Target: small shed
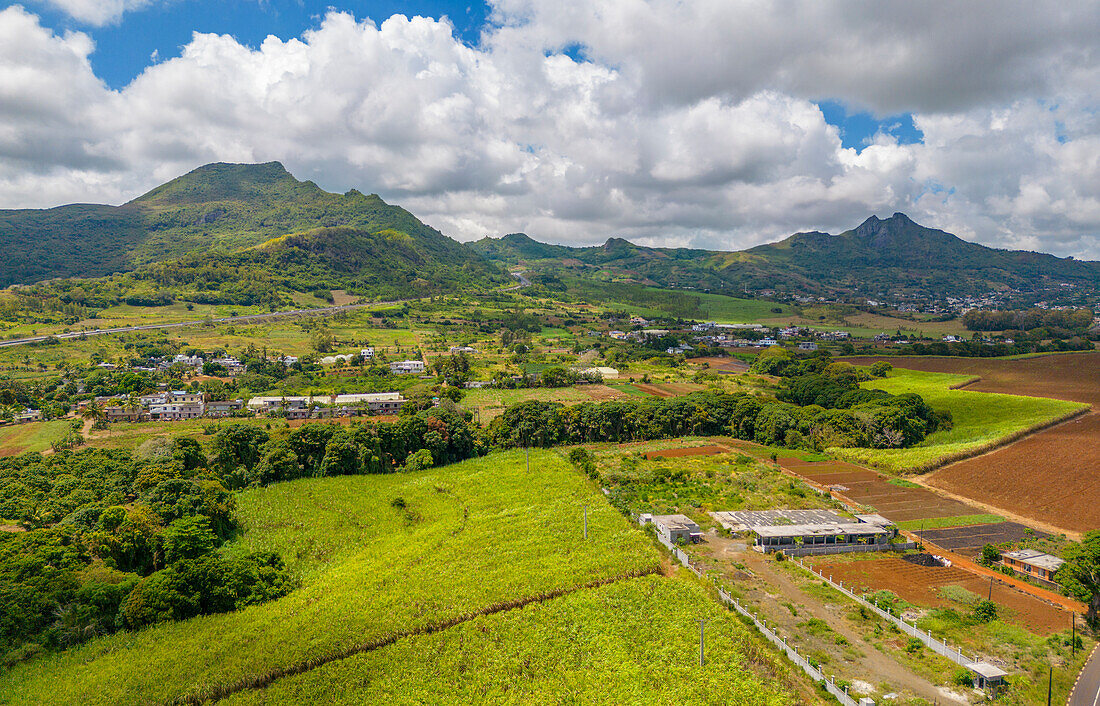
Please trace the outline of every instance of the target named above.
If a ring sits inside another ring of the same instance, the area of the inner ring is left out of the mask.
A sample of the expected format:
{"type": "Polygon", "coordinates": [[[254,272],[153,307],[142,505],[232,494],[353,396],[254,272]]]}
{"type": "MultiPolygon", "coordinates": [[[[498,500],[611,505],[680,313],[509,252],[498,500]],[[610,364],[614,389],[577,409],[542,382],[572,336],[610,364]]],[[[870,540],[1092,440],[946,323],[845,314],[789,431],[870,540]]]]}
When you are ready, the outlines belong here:
{"type": "Polygon", "coordinates": [[[970,672],[973,672],[973,687],[984,691],[992,697],[995,697],[999,690],[1004,684],[1004,678],[1008,673],[996,666],[985,662],[976,662],[969,665],[970,672]]]}
{"type": "Polygon", "coordinates": [[[638,521],[643,526],[648,523],[653,523],[658,532],[667,540],[672,543],[685,542],[697,542],[702,541],[703,535],[701,528],[687,516],[681,514],[661,515],[641,514],[638,521]]]}

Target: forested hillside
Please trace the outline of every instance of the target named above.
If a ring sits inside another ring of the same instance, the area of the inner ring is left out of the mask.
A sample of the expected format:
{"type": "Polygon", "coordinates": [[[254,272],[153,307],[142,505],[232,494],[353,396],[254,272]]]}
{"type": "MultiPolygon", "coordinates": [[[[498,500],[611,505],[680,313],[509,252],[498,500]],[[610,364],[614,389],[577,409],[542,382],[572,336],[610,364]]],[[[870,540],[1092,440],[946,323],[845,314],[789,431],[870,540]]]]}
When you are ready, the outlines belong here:
{"type": "MultiPolygon", "coordinates": [[[[385,244],[385,248],[373,247],[362,253],[340,252],[336,259],[365,271],[364,278],[375,282],[399,277],[380,254],[394,252],[403,271],[420,268],[432,261],[459,268],[481,259],[456,242],[422,223],[405,209],[385,203],[380,197],[352,190],[342,195],[325,192],[312,182],[296,180],[278,161],[259,165],[209,164],[179,177],[122,206],[72,205],[50,209],[0,211],[0,262],[0,286],[63,277],[95,277],[180,258],[192,264],[202,255],[233,256],[240,251],[291,234],[310,233],[318,229],[347,228],[361,233],[360,243],[350,243],[347,238],[336,239],[344,246],[364,245],[367,240],[385,244]]],[[[330,258],[339,247],[330,239],[315,238],[310,246],[301,236],[285,247],[325,252],[330,258]]],[[[429,267],[424,273],[435,276],[440,272],[429,267]]]]}
{"type": "Polygon", "coordinates": [[[1100,286],[1100,263],[1077,261],[1034,252],[997,250],[963,240],[945,231],[923,227],[899,212],[884,220],[872,216],[858,227],[835,236],[820,232],[798,233],[782,241],[735,252],[643,247],[615,237],[600,246],[574,248],[540,243],[523,234],[511,234],[499,239],[486,238],[469,245],[483,256],[511,264],[524,263],[538,270],[558,270],[588,278],[635,282],[668,287],[682,287],[728,293],[774,289],[820,294],[854,294],[867,296],[903,292],[921,295],[968,294],[1007,288],[1030,290],[1067,284],[1089,288],[1100,286]]]}

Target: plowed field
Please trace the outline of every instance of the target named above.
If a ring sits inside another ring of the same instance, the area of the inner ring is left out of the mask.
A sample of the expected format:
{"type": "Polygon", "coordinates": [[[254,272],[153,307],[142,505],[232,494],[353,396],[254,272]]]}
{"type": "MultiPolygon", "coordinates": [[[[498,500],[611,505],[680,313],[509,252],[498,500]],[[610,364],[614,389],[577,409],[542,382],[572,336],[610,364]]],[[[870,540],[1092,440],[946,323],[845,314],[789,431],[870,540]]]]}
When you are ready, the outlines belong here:
{"type": "Polygon", "coordinates": [[[645,457],[651,460],[657,458],[673,458],[691,456],[709,456],[731,452],[727,448],[716,446],[700,446],[654,451],[645,453],[645,457]]]}
{"type": "MultiPolygon", "coordinates": [[[[885,589],[891,591],[909,603],[926,607],[954,607],[965,611],[965,607],[944,598],[936,589],[950,585],[962,587],[984,599],[989,595],[990,584],[988,580],[956,567],[925,567],[910,563],[892,555],[858,560],[827,558],[813,560],[813,565],[821,569],[826,575],[867,593],[885,589]]],[[[1068,628],[1071,617],[1068,612],[1014,588],[994,582],[992,592],[992,599],[1001,610],[1001,616],[1005,621],[1019,624],[1038,634],[1047,635],[1068,628]]]]}
{"type": "MultiPolygon", "coordinates": [[[[978,375],[982,380],[965,388],[969,390],[1047,397],[1094,404],[1092,412],[992,452],[939,469],[928,477],[928,484],[1070,532],[1083,532],[1100,526],[1100,352],[1075,354],[1041,356],[1020,360],[905,357],[882,358],[895,366],[918,370],[978,375]]],[[[852,363],[867,364],[880,358],[862,357],[849,359],[852,363]]]]}
{"type": "Polygon", "coordinates": [[[836,493],[863,505],[871,506],[880,514],[896,522],[919,519],[962,516],[982,513],[981,509],[947,498],[941,497],[924,488],[904,488],[887,482],[886,478],[877,472],[852,464],[834,461],[820,462],[808,462],[795,459],[783,459],[783,466],[815,482],[832,487],[836,493]]]}
{"type": "MultiPolygon", "coordinates": [[[[923,540],[953,552],[965,555],[974,555],[986,544],[994,544],[1019,541],[1028,537],[1026,526],[1013,522],[1002,522],[995,524],[987,524],[938,529],[923,530],[920,535],[923,540]]],[[[1049,536],[1045,533],[1032,530],[1035,537],[1040,538],[1049,536]]]]}

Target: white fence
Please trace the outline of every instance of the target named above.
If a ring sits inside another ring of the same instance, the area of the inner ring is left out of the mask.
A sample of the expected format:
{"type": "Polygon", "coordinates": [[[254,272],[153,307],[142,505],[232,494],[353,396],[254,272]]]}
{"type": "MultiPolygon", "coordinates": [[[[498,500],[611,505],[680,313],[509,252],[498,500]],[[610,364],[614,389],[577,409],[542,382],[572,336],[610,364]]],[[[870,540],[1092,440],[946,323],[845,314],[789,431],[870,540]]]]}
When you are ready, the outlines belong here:
{"type": "Polygon", "coordinates": [[[917,544],[913,542],[906,543],[862,545],[858,544],[816,545],[806,545],[794,547],[784,547],[779,550],[789,557],[859,553],[882,551],[903,551],[916,548],[917,544]]]}
{"type": "MultiPolygon", "coordinates": [[[[847,688],[842,689],[789,645],[776,633],[767,627],[765,622],[758,618],[723,590],[718,588],[720,599],[739,613],[751,619],[761,633],[816,682],[823,682],[827,691],[839,700],[841,706],[859,706],[857,702],[847,694],[847,688]]],[[[657,533],[656,537],[683,565],[698,576],[703,577],[702,571],[693,564],[686,553],[657,533]]]]}
{"type": "Polygon", "coordinates": [[[840,582],[834,582],[831,577],[798,560],[798,565],[802,568],[825,581],[831,586],[895,625],[904,632],[919,639],[933,651],[968,669],[981,660],[968,658],[959,650],[932,636],[930,632],[921,630],[913,625],[877,606],[877,601],[869,601],[864,597],[855,593],[840,582]]]}

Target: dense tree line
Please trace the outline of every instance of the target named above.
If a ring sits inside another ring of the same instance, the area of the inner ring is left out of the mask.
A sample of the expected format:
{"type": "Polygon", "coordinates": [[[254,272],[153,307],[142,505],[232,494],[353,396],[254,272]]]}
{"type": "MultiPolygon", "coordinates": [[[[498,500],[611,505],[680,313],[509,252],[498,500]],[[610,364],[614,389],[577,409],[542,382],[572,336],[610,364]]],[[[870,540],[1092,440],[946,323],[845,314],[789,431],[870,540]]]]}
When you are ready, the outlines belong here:
{"type": "Polygon", "coordinates": [[[1092,309],[1084,308],[1048,310],[1046,309],[1033,308],[1024,310],[972,310],[963,315],[963,322],[967,329],[973,331],[1029,331],[1044,328],[1063,335],[1055,337],[1067,337],[1085,332],[1092,324],[1095,315],[1092,309]]]}
{"type": "Polygon", "coordinates": [[[829,409],[816,405],[800,406],[792,403],[762,399],[746,393],[733,394],[702,392],[677,398],[586,403],[570,406],[552,402],[529,401],[512,406],[490,423],[487,429],[487,443],[496,447],[541,446],[609,441],[626,442],[689,435],[725,434],[764,444],[820,449],[832,446],[896,447],[916,444],[937,427],[936,413],[917,395],[904,395],[885,401],[866,402],[849,409],[829,409]]]}
{"type": "Polygon", "coordinates": [[[50,456],[31,454],[0,460],[0,517],[18,521],[25,531],[0,533],[0,649],[7,664],[43,650],[58,649],[122,629],[134,629],[156,622],[230,610],[285,594],[292,587],[280,557],[269,554],[226,556],[216,550],[236,531],[233,497],[208,466],[205,453],[194,439],[181,438],[174,441],[155,440],[135,453],[113,450],[63,451],[50,456]]]}

